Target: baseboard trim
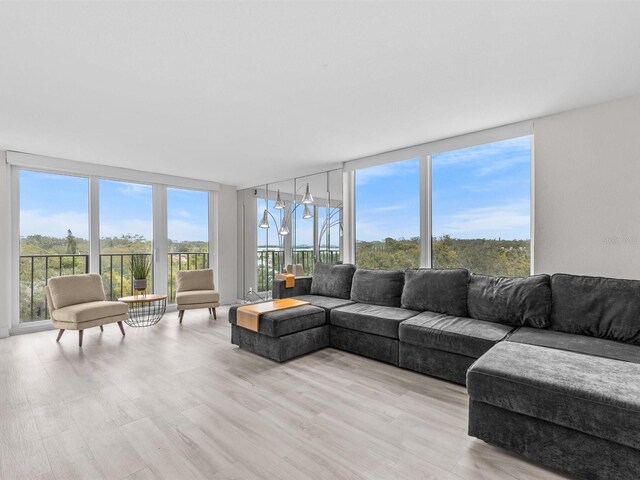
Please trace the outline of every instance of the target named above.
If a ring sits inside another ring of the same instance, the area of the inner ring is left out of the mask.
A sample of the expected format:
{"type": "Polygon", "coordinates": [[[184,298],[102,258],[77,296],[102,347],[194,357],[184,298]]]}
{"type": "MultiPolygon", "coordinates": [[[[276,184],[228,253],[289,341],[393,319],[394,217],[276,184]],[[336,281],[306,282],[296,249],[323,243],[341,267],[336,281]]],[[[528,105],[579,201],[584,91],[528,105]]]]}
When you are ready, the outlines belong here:
{"type": "Polygon", "coordinates": [[[40,320],[42,321],[37,321],[20,324],[19,326],[9,329],[9,335],[16,335],[32,333],[53,330],[54,328],[50,320],[40,320]]]}

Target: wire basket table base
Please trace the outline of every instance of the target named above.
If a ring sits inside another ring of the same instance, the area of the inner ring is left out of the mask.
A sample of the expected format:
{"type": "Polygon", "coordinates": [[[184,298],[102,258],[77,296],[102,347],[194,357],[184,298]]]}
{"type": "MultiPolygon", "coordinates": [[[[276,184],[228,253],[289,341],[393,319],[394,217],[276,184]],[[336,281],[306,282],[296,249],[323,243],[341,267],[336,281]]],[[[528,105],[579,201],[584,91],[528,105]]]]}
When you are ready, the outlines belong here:
{"type": "Polygon", "coordinates": [[[128,318],[124,321],[131,327],[145,327],[154,325],[158,323],[166,312],[167,299],[167,295],[156,295],[150,294],[148,295],[140,295],[121,298],[117,300],[129,304],[128,318]]]}

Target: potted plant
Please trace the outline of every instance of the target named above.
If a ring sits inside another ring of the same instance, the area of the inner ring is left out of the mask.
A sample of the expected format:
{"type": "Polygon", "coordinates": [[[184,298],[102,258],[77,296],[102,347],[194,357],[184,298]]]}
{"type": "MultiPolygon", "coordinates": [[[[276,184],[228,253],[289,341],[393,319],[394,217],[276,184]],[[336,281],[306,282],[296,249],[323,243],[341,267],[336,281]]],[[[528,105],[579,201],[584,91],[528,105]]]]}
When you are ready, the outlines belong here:
{"type": "Polygon", "coordinates": [[[133,281],[133,285],[134,291],[146,291],[147,285],[147,279],[150,273],[151,265],[149,256],[142,254],[132,254],[130,261],[130,268],[133,281]]]}

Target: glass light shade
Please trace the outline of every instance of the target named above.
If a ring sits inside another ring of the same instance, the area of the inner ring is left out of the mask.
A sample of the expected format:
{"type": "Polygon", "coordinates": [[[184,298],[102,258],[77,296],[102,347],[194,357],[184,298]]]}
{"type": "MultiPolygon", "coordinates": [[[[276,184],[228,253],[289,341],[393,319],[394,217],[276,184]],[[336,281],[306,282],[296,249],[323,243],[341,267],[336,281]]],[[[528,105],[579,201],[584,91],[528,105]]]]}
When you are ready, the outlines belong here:
{"type": "Polygon", "coordinates": [[[290,233],[289,229],[287,225],[283,223],[278,233],[280,234],[278,235],[284,236],[288,235],[290,233]]]}
{"type": "Polygon", "coordinates": [[[280,210],[285,208],[284,202],[281,199],[280,192],[278,189],[277,194],[277,196],[276,201],[274,205],[274,209],[280,210]]]}
{"type": "Polygon", "coordinates": [[[265,208],[262,219],[259,224],[259,227],[265,229],[269,228],[268,212],[265,208]]]}
{"type": "Polygon", "coordinates": [[[302,199],[301,203],[306,204],[304,205],[313,203],[313,198],[311,194],[310,193],[309,186],[308,182],[306,186],[306,191],[302,199]]]}
{"type": "Polygon", "coordinates": [[[305,219],[309,219],[313,217],[313,213],[311,211],[308,206],[308,204],[304,204],[304,208],[302,218],[305,219]]]}

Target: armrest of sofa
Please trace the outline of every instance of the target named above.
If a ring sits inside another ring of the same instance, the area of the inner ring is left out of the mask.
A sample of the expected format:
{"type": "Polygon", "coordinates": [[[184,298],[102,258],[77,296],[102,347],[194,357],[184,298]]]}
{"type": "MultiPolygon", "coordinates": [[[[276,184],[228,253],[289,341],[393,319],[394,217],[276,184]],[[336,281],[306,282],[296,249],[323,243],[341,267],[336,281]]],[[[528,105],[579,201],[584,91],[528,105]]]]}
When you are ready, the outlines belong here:
{"type": "Polygon", "coordinates": [[[288,288],[285,287],[285,280],[279,279],[275,279],[273,283],[272,298],[278,299],[310,294],[312,278],[311,276],[305,276],[301,277],[296,277],[294,287],[288,288]]]}

